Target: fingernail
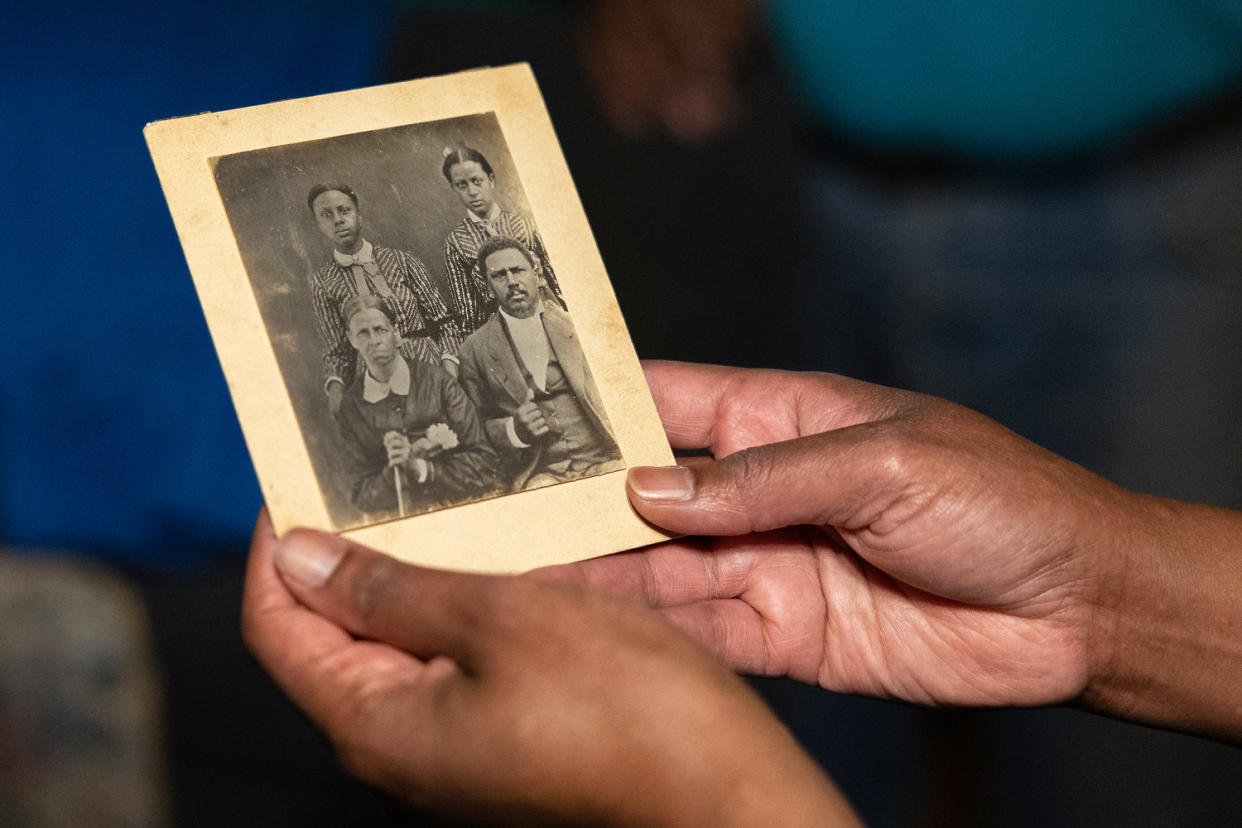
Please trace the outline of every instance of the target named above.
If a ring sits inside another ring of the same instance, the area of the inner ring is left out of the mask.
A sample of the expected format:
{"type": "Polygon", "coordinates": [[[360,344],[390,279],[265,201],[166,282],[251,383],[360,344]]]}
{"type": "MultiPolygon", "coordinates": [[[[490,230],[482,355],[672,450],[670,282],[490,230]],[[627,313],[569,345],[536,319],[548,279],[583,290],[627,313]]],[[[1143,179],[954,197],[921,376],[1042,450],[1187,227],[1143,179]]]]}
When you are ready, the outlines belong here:
{"type": "Polygon", "coordinates": [[[627,481],[629,488],[639,497],[645,500],[663,503],[682,502],[692,498],[694,487],[694,478],[691,469],[681,466],[668,467],[634,467],[629,470],[627,481]]]}
{"type": "Polygon", "coordinates": [[[278,543],[275,554],[275,564],[282,574],[304,586],[319,587],[325,583],[339,564],[347,548],[347,542],[336,536],[316,532],[302,531],[293,531],[286,534],[278,543]]]}

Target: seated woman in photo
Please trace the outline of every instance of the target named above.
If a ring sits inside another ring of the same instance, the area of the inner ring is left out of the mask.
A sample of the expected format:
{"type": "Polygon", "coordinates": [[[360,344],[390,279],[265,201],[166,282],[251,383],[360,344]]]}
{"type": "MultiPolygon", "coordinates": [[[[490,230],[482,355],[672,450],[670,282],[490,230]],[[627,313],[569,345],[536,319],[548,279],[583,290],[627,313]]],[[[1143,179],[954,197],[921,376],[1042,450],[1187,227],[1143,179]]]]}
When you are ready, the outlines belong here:
{"type": "Polygon", "coordinates": [[[336,417],[346,449],[343,469],[349,480],[352,504],[375,519],[402,516],[483,497],[496,489],[497,456],[486,438],[475,408],[456,381],[446,372],[436,366],[402,357],[389,306],[382,297],[362,294],[347,301],[341,311],[352,343],[367,365],[346,390],[336,417]]]}

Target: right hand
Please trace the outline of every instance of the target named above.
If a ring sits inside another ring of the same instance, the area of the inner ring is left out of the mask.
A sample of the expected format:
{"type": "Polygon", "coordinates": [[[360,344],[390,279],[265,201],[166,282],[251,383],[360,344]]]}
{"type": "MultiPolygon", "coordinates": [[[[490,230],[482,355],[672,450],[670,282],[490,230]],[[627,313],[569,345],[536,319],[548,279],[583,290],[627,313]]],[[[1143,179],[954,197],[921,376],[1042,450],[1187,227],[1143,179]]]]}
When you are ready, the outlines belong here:
{"type": "Polygon", "coordinates": [[[402,466],[412,458],[411,443],[407,436],[393,429],[384,434],[383,439],[384,446],[387,453],[388,462],[389,466],[402,466]]]}
{"type": "Polygon", "coordinates": [[[536,402],[529,400],[519,406],[514,413],[514,423],[519,436],[526,442],[532,442],[549,433],[550,429],[547,423],[542,410],[536,402]]]}
{"type": "Polygon", "coordinates": [[[925,704],[1033,705],[1063,702],[1083,692],[1089,676],[1097,609],[1110,598],[1123,545],[1144,524],[1130,493],[1040,448],[981,415],[946,401],[833,376],[648,362],[647,378],[674,448],[709,448],[716,458],[663,469],[630,469],[630,500],[643,518],[675,532],[718,537],[682,540],[542,571],[540,575],[642,596],[740,671],[785,675],[835,690],[893,697],[925,704]]]}

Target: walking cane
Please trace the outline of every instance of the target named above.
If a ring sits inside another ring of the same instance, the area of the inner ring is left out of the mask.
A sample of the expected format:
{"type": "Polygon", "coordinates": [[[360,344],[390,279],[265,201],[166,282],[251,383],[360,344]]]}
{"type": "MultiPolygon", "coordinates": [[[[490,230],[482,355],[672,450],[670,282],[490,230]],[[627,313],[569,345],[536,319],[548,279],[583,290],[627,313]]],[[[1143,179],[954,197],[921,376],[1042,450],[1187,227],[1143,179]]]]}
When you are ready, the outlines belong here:
{"type": "Polygon", "coordinates": [[[403,501],[400,469],[394,467],[394,477],[399,517],[405,517],[404,510],[403,501]]]}

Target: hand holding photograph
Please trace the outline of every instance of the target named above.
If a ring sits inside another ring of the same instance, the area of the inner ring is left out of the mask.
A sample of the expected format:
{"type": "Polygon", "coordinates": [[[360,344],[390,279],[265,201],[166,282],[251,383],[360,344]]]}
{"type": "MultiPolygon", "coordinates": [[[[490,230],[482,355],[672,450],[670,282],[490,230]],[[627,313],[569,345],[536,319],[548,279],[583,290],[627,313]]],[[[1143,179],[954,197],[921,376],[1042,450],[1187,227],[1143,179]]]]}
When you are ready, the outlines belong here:
{"type": "Polygon", "coordinates": [[[632,512],[625,494],[625,468],[634,465],[670,465],[673,457],[529,66],[515,65],[151,123],[145,133],[276,530],[305,526],[342,533],[408,561],[453,569],[510,572],[614,552],[667,538],[632,512]]]}

